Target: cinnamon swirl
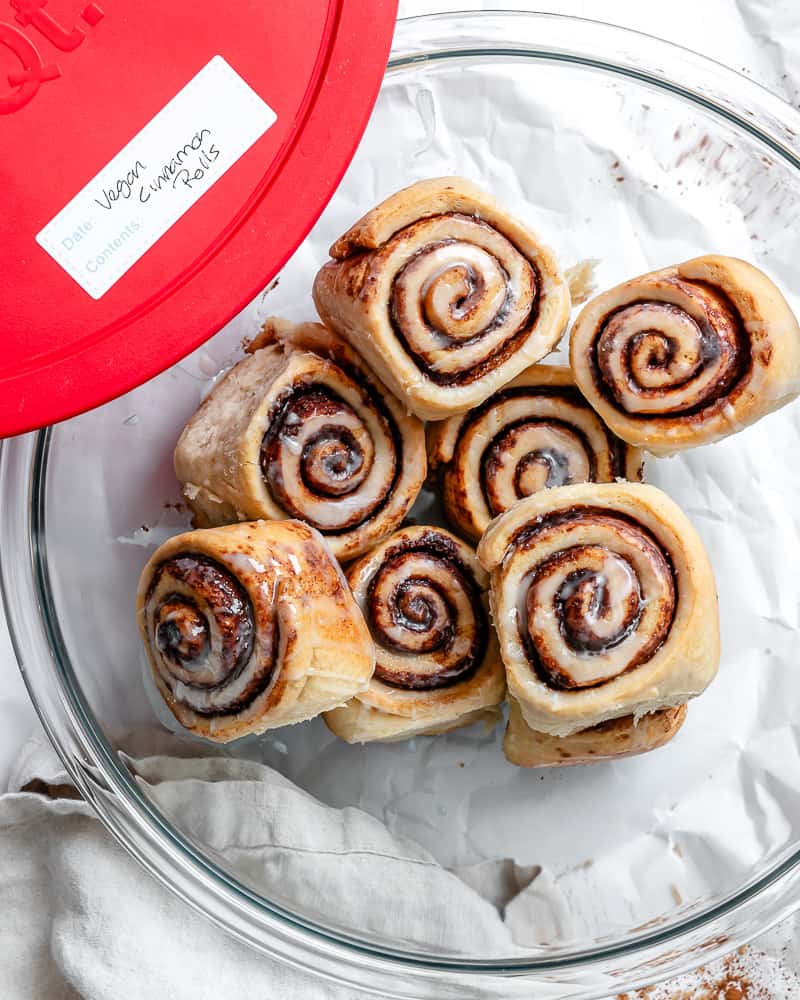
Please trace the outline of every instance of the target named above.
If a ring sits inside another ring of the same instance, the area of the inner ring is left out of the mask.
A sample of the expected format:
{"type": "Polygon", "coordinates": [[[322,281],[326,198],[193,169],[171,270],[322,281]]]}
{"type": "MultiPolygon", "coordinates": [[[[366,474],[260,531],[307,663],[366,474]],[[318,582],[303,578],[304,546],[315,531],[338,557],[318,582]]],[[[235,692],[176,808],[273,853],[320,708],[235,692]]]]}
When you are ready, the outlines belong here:
{"type": "Polygon", "coordinates": [[[570,358],[577,385],[594,408],[620,438],[660,456],[720,439],[740,430],[797,397],[800,392],[800,326],[780,291],[766,275],[745,261],[710,254],[636,278],[598,296],[583,308],[571,332],[570,358]]]}
{"type": "Polygon", "coordinates": [[[491,524],[477,550],[482,564],[492,573],[491,605],[510,690],[529,728],[556,736],[568,736],[606,721],[680,705],[703,691],[716,674],[719,658],[719,628],[715,581],[703,544],[681,509],[657,488],[640,484],[585,484],[552,488],[521,501],[491,524]]]}
{"type": "Polygon", "coordinates": [[[610,431],[578,391],[568,368],[552,365],[535,365],[467,414],[428,426],[429,465],[442,469],[442,500],[448,518],[458,532],[477,543],[492,518],[504,512],[517,500],[545,488],[583,482],[612,482],[619,478],[638,481],[642,473],[642,453],[624,443],[610,431]]]}
{"type": "Polygon", "coordinates": [[[157,687],[173,714],[183,726],[219,743],[307,719],[344,702],[367,687],[374,668],[374,648],[367,628],[340,570],[317,531],[301,523],[289,520],[280,522],[255,522],[192,531],[170,539],[153,554],[141,576],[137,603],[139,627],[157,687]]]}
{"type": "Polygon", "coordinates": [[[385,200],[361,219],[330,248],[332,260],[319,271],[314,284],[314,301],[323,320],[359,350],[388,386],[422,419],[437,419],[472,408],[555,347],[565,329],[570,307],[569,290],[550,250],[487,195],[464,179],[452,177],[419,182],[385,200]]]}
{"type": "Polygon", "coordinates": [[[444,732],[481,720],[496,721],[505,690],[504,674],[487,608],[488,577],[468,545],[441,528],[416,525],[399,531],[349,568],[347,575],[356,600],[364,614],[376,646],[376,670],[370,685],[348,704],[325,715],[330,730],[348,742],[389,741],[444,732]]]}
{"type": "Polygon", "coordinates": [[[424,428],[384,387],[352,348],[319,324],[295,325],[277,319],[269,320],[248,355],[217,384],[185,428],[175,450],[175,469],[199,527],[252,519],[300,518],[321,532],[337,557],[345,561],[366,551],[396,528],[412,505],[426,476],[424,428]]]}

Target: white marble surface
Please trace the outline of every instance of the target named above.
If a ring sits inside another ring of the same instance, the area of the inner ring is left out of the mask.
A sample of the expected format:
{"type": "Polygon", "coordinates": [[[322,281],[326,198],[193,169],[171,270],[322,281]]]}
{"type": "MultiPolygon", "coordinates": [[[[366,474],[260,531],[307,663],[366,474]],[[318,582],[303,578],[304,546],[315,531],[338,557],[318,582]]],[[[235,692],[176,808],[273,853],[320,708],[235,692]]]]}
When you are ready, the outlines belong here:
{"type": "MultiPolygon", "coordinates": [[[[467,0],[448,3],[444,0],[400,0],[400,16],[410,16],[444,10],[526,8],[604,20],[650,33],[697,50],[744,73],[795,105],[800,107],[800,2],[796,0],[673,0],[667,5],[646,0],[522,0],[488,3],[471,3],[467,0]]],[[[0,610],[0,670],[4,671],[4,682],[0,689],[0,790],[6,790],[10,766],[25,738],[40,727],[17,667],[6,626],[0,610]]],[[[787,992],[771,988],[766,994],[755,991],[767,980],[760,980],[755,968],[745,970],[755,987],[747,996],[796,996],[792,986],[787,992]]],[[[691,996],[704,996],[699,979],[682,984],[691,996]]],[[[793,939],[796,935],[793,926],[785,925],[778,933],[778,939],[793,939]]],[[[678,994],[665,992],[657,994],[659,998],[678,994]]]]}

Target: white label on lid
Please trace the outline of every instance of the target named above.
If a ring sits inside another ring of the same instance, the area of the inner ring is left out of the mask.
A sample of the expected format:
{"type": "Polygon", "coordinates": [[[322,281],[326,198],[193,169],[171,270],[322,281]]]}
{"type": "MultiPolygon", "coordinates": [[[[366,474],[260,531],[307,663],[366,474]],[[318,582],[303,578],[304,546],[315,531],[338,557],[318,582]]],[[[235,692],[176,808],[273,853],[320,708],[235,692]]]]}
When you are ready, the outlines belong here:
{"type": "Polygon", "coordinates": [[[98,300],[276,121],[276,114],[219,55],[214,57],[72,200],[57,216],[38,233],[36,240],[89,295],[98,300]]]}

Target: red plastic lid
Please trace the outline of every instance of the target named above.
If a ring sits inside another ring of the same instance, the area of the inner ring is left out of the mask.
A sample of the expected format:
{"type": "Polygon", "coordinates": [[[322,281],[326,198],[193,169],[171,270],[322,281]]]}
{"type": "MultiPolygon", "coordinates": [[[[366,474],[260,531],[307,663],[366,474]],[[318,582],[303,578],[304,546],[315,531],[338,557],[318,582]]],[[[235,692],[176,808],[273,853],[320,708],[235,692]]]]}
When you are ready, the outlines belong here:
{"type": "Polygon", "coordinates": [[[292,0],[291,4],[246,0],[222,4],[214,0],[0,0],[0,338],[0,437],[61,420],[114,398],[170,366],[215,333],[275,275],[310,229],[340,181],[366,125],[384,71],[396,14],[396,0],[292,0]]]}

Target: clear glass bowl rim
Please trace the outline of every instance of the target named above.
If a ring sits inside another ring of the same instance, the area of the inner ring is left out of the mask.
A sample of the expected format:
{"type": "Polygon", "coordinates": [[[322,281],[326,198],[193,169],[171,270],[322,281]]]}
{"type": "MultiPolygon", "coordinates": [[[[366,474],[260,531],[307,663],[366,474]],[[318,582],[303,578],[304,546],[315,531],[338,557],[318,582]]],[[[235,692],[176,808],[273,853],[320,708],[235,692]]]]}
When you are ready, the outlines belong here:
{"type": "MultiPolygon", "coordinates": [[[[0,489],[5,509],[0,524],[0,568],[5,609],[20,670],[45,729],[80,791],[121,846],[168,888],[239,939],[277,959],[340,984],[389,997],[420,998],[422,989],[433,988],[437,998],[530,996],[537,984],[547,990],[562,986],[561,996],[588,998],[616,993],[695,967],[744,943],[800,907],[800,849],[784,857],[770,871],[701,913],[610,946],[576,951],[548,949],[529,959],[455,961],[379,947],[309,923],[256,895],[206,858],[145,797],[103,734],[82,694],[60,634],[50,598],[44,528],[47,457],[53,432],[47,430],[3,442],[0,452],[0,489]]],[[[748,133],[796,170],[800,170],[800,113],[753,81],[696,53],[627,29],[566,16],[513,11],[432,14],[399,21],[387,73],[443,59],[522,58],[570,63],[637,80],[699,105],[748,133]]]]}

